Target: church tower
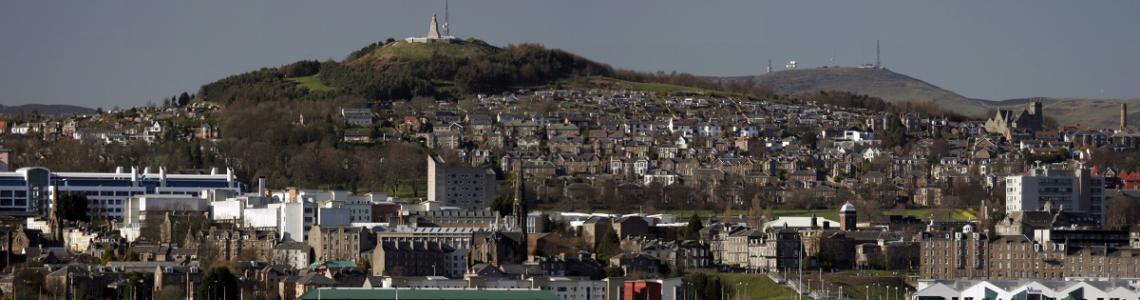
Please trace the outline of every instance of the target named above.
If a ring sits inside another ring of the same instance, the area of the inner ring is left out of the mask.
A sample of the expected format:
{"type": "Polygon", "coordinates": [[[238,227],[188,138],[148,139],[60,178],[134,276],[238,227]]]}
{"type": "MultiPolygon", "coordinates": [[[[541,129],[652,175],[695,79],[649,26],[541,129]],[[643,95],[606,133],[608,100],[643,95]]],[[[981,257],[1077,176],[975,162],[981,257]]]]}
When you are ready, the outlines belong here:
{"type": "Polygon", "coordinates": [[[519,242],[519,249],[524,258],[527,256],[528,250],[527,217],[527,211],[525,195],[525,172],[523,166],[524,162],[519,158],[516,167],[516,177],[513,209],[514,223],[515,229],[519,230],[521,238],[519,242]]]}
{"type": "Polygon", "coordinates": [[[63,225],[59,211],[60,207],[60,193],[58,184],[54,184],[50,187],[51,201],[51,207],[49,220],[51,227],[52,240],[58,242],[62,243],[64,239],[63,235],[63,225]]]}
{"type": "Polygon", "coordinates": [[[857,214],[855,206],[849,202],[847,202],[843,205],[842,205],[839,213],[840,223],[840,229],[844,231],[852,231],[856,230],[857,218],[857,214]]]}

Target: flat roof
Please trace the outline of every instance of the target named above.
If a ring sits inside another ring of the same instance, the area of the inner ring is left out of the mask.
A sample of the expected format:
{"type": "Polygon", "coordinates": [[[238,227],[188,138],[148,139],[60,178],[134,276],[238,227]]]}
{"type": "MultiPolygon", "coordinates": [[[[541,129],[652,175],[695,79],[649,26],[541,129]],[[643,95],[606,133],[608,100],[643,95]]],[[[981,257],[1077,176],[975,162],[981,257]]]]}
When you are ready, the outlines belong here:
{"type": "Polygon", "coordinates": [[[548,291],[527,289],[424,289],[362,288],[322,288],[311,290],[302,295],[299,299],[327,299],[331,300],[344,299],[405,299],[409,300],[448,299],[493,300],[560,300],[557,296],[548,291]]]}

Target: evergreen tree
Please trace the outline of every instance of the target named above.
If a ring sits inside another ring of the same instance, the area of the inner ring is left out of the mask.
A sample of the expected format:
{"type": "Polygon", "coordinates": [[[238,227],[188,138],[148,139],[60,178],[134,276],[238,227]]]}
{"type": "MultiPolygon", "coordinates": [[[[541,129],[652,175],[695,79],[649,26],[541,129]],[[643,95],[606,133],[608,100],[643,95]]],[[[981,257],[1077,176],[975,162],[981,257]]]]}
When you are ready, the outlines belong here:
{"type": "Polygon", "coordinates": [[[700,232],[703,228],[703,225],[699,216],[695,213],[690,216],[689,222],[686,228],[686,238],[692,240],[698,239],[700,232]]]}
{"type": "Polygon", "coordinates": [[[604,236],[602,240],[596,245],[595,250],[598,257],[603,260],[606,260],[610,257],[620,252],[620,241],[617,235],[613,230],[609,230],[604,236]]]}
{"type": "Polygon", "coordinates": [[[181,107],[185,106],[189,103],[191,98],[187,92],[182,92],[178,97],[176,102],[177,106],[181,107]]]}

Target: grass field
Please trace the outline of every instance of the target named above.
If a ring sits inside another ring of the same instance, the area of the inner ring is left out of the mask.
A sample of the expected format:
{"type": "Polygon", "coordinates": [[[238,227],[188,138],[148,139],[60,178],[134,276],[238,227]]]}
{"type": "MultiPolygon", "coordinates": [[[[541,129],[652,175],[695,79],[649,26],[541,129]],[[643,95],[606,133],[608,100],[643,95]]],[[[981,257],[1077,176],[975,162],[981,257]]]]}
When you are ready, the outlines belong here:
{"type": "MultiPolygon", "coordinates": [[[[733,294],[732,299],[765,300],[790,300],[795,299],[795,292],[788,287],[776,283],[763,274],[718,274],[725,286],[733,293],[735,293],[738,283],[741,294],[737,297],[733,294]]],[[[811,299],[805,295],[802,299],[811,299]]]]}
{"type": "Polygon", "coordinates": [[[434,56],[456,58],[467,58],[493,54],[499,52],[499,49],[489,45],[464,41],[455,43],[413,43],[400,41],[396,43],[380,47],[348,63],[354,66],[369,66],[376,67],[390,62],[407,61],[428,60],[434,56]]]}
{"type": "Polygon", "coordinates": [[[889,271],[863,271],[866,273],[857,273],[857,271],[847,271],[849,272],[831,273],[824,275],[824,280],[832,284],[843,287],[843,294],[845,298],[882,300],[889,299],[897,299],[904,298],[906,293],[902,292],[910,287],[905,285],[901,278],[904,274],[896,273],[889,271]]]}
{"type": "Polygon", "coordinates": [[[324,84],[324,83],[319,80],[318,75],[313,75],[311,76],[297,77],[291,78],[287,78],[287,80],[298,83],[301,86],[313,91],[323,92],[336,90],[335,88],[324,84]]]}

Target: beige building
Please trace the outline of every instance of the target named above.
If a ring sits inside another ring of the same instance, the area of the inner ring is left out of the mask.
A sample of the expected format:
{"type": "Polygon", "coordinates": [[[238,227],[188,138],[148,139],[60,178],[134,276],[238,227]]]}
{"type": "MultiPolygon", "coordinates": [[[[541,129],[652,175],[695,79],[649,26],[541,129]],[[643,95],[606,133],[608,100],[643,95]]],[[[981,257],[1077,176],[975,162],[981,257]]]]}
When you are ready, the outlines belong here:
{"type": "Polygon", "coordinates": [[[314,226],[310,229],[309,238],[309,244],[312,248],[314,252],[313,260],[318,261],[330,261],[334,260],[360,262],[368,259],[369,255],[368,251],[373,249],[376,245],[374,237],[367,229],[359,227],[350,227],[340,226],[332,228],[314,226]]]}
{"type": "Polygon", "coordinates": [[[928,232],[922,233],[922,240],[920,244],[920,278],[950,279],[955,278],[981,278],[987,276],[987,271],[989,238],[986,234],[974,231],[973,225],[966,224],[961,232],[928,232]]]}
{"type": "Polygon", "coordinates": [[[1004,235],[991,238],[966,228],[961,232],[924,233],[921,243],[921,258],[920,279],[969,279],[973,278],[1006,279],[1036,278],[1043,279],[1061,279],[1077,277],[1102,278],[1131,278],[1140,277],[1140,249],[1131,246],[1129,233],[1121,231],[1079,230],[1038,230],[1032,238],[1025,235],[1004,235]]]}
{"type": "Polygon", "coordinates": [[[372,253],[372,276],[443,276],[455,278],[461,277],[467,267],[465,253],[443,243],[432,241],[397,241],[393,242],[381,242],[372,253]]]}

